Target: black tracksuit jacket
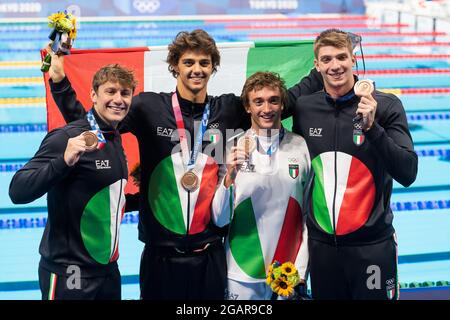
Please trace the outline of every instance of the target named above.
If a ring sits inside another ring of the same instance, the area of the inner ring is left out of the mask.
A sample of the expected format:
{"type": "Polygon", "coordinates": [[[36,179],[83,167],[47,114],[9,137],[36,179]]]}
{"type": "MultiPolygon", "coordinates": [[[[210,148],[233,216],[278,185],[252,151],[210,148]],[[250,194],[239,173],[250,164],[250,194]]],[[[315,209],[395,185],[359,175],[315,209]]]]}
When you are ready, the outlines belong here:
{"type": "Polygon", "coordinates": [[[364,133],[364,142],[358,146],[354,141],[353,132],[353,120],[360,99],[352,91],[335,101],[322,90],[311,95],[298,98],[293,114],[293,131],[303,136],[308,144],[314,174],[306,191],[304,208],[308,217],[307,222],[309,238],[336,245],[361,245],[379,242],[391,236],[395,230],[392,225],[393,215],[390,206],[393,178],[404,186],[408,186],[414,182],[417,172],[418,158],[413,149],[413,142],[409,131],[405,112],[401,102],[395,95],[376,91],[377,109],[374,123],[370,130],[364,133]]]}
{"type": "Polygon", "coordinates": [[[119,231],[125,203],[124,190],[128,177],[126,160],[119,133],[106,125],[97,115],[94,109],[94,115],[101,130],[105,130],[104,136],[107,142],[103,149],[83,154],[73,167],[67,166],[64,160],[64,153],[69,139],[91,129],[87,119],[81,119],[71,123],[62,128],[56,129],[47,134],[35,156],[13,176],[8,194],[14,203],[28,203],[47,193],[48,219],[40,245],[41,266],[54,273],[65,274],[67,266],[74,265],[80,267],[82,276],[93,276],[106,274],[113,268],[117,268],[119,231]]]}

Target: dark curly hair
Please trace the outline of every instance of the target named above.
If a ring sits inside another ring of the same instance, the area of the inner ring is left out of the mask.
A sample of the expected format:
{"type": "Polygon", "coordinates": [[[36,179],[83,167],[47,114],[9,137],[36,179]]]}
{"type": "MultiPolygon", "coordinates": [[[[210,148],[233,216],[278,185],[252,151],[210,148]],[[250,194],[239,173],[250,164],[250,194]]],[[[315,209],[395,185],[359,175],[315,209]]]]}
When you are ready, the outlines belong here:
{"type": "Polygon", "coordinates": [[[166,61],[169,64],[168,69],[174,77],[177,77],[177,73],[174,69],[177,65],[181,56],[187,51],[197,51],[211,56],[213,73],[217,71],[217,67],[220,65],[220,53],[213,38],[205,31],[201,29],[197,29],[191,32],[184,31],[179,32],[173,41],[168,47],[169,51],[166,61]]]}
{"type": "Polygon", "coordinates": [[[280,92],[280,96],[281,100],[283,106],[285,106],[287,101],[287,89],[285,85],[285,81],[281,78],[279,74],[274,72],[270,72],[257,72],[250,76],[246,81],[243,87],[241,95],[241,99],[243,104],[246,109],[250,106],[249,93],[254,90],[260,90],[266,87],[273,89],[278,88],[280,92]]]}

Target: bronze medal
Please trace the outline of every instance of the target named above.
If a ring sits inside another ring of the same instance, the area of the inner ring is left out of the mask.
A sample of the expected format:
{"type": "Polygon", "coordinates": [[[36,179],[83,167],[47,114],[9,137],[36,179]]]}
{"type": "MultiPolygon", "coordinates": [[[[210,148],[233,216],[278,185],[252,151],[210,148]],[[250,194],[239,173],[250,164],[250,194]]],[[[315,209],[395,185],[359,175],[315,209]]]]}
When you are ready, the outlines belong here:
{"type": "Polygon", "coordinates": [[[243,149],[249,154],[253,152],[256,148],[256,142],[254,138],[250,136],[243,136],[238,140],[237,145],[238,147],[243,149]]]}
{"type": "Polygon", "coordinates": [[[365,79],[363,80],[359,80],[355,83],[354,87],[354,91],[356,95],[360,97],[364,96],[368,96],[372,94],[374,90],[374,85],[372,80],[365,79]]]}
{"type": "Polygon", "coordinates": [[[96,149],[98,144],[98,138],[96,134],[90,131],[86,131],[82,133],[82,134],[85,140],[86,148],[86,150],[87,152],[92,151],[96,149]]]}
{"type": "Polygon", "coordinates": [[[189,192],[195,191],[198,187],[199,183],[199,179],[197,175],[193,172],[191,171],[187,171],[189,172],[184,173],[181,179],[181,184],[186,191],[191,191],[189,192]]]}

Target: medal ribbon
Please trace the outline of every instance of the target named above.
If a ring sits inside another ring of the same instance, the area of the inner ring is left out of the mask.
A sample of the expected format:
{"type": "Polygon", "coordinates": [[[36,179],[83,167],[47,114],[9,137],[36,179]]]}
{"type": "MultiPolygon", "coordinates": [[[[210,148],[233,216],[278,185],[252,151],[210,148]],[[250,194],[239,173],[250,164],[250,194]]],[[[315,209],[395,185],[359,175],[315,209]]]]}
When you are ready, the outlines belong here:
{"type": "Polygon", "coordinates": [[[209,120],[210,112],[210,106],[209,101],[206,105],[203,113],[199,131],[198,131],[194,146],[194,149],[189,158],[189,149],[185,132],[185,128],[179,103],[176,92],[174,92],[172,96],[172,105],[175,117],[177,127],[179,135],[181,148],[182,153],[183,163],[187,164],[188,171],[194,168],[200,147],[202,145],[203,137],[205,131],[209,120]]]}
{"type": "MultiPolygon", "coordinates": [[[[274,154],[276,151],[279,145],[284,137],[285,131],[283,125],[280,130],[279,136],[271,145],[266,152],[266,154],[270,156],[274,154]]],[[[264,149],[261,147],[260,149],[260,143],[258,138],[256,134],[254,134],[257,144],[257,150],[264,149]]]]}
{"type": "Polygon", "coordinates": [[[104,148],[106,144],[106,140],[103,135],[102,131],[101,131],[95,118],[93,114],[93,110],[92,109],[87,113],[86,117],[90,125],[92,130],[96,135],[98,139],[98,144],[97,148],[99,149],[103,149],[104,148]]]}

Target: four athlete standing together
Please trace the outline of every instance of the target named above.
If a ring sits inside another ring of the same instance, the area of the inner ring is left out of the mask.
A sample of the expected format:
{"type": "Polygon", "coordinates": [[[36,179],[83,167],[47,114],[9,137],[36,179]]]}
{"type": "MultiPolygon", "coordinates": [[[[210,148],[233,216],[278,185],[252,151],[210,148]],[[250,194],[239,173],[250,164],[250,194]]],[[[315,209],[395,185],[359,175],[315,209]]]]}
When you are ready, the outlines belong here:
{"type": "MultiPolygon", "coordinates": [[[[107,140],[110,135],[118,141],[116,157],[106,155],[103,164],[118,170],[119,160],[123,155],[119,133],[132,132],[139,142],[141,174],[139,202],[139,239],[146,244],[141,258],[140,281],[142,299],[223,299],[225,295],[229,299],[270,299],[271,293],[264,281],[270,264],[275,261],[295,263],[303,287],[310,276],[313,299],[389,299],[398,288],[395,238],[389,202],[393,178],[407,186],[413,182],[417,172],[417,160],[401,102],[394,95],[377,92],[361,96],[355,95],[352,67],[355,63],[350,36],[341,30],[329,29],[318,36],[315,42],[315,68],[293,88],[287,90],[278,75],[268,72],[259,72],[247,79],[241,97],[229,94],[214,97],[207,94],[208,80],[220,64],[220,54],[213,39],[203,30],[179,33],[169,47],[167,62],[177,84],[172,93],[143,92],[132,98],[122,94],[133,92],[135,85],[125,84],[116,76],[106,81],[120,87],[104,92],[115,99],[104,98],[93,85],[93,111],[86,113],[64,72],[63,58],[54,56],[50,70],[52,94],[66,121],[75,121],[48,134],[35,157],[15,175],[10,187],[11,198],[17,203],[29,202],[49,192],[49,218],[43,240],[49,248],[58,248],[60,241],[56,235],[67,242],[63,250],[49,253],[41,244],[40,282],[43,298],[120,299],[120,293],[110,297],[101,294],[108,289],[106,281],[97,277],[97,271],[109,270],[101,275],[114,276],[109,267],[118,258],[113,254],[117,239],[100,227],[107,224],[118,233],[123,205],[123,180],[118,177],[91,185],[84,177],[93,170],[83,163],[104,153],[115,144],[107,140]],[[228,151],[225,165],[206,151],[208,145],[217,141],[203,141],[212,123],[217,123],[225,147],[226,129],[242,129],[244,133],[228,151]],[[53,279],[66,273],[66,269],[74,263],[82,268],[82,279],[91,279],[90,269],[97,278],[95,293],[83,282],[75,297],[62,284],[49,294],[53,279]],[[372,290],[364,287],[367,279],[366,267],[378,264],[383,280],[391,280],[391,287],[372,290]],[[96,134],[98,142],[93,151],[80,129],[71,129],[76,125],[96,134]],[[281,125],[281,119],[293,115],[293,133],[281,125]],[[174,135],[167,137],[155,134],[158,126],[173,129],[174,135]],[[78,134],[76,157],[64,156],[78,134]],[[31,192],[33,181],[43,180],[38,192],[31,192]],[[103,105],[106,114],[118,115],[111,121],[97,109],[103,105]],[[60,139],[51,139],[57,132],[64,132],[60,139]],[[90,189],[88,197],[75,196],[90,189]],[[46,173],[54,172],[57,178],[50,179],[46,173]],[[92,235],[96,229],[105,232],[92,235]],[[78,188],[69,194],[68,188],[78,188]]],[[[126,177],[126,165],[121,167],[126,177]]]]}

